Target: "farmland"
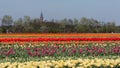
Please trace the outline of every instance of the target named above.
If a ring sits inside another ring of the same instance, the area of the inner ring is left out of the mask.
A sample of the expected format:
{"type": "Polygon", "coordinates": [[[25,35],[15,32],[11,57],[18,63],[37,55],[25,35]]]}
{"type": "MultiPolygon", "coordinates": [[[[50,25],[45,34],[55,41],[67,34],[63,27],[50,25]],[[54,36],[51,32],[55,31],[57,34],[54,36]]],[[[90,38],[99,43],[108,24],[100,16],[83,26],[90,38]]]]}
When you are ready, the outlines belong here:
{"type": "Polygon", "coordinates": [[[120,34],[118,33],[56,33],[58,34],[50,33],[51,34],[45,33],[41,34],[37,33],[28,34],[30,33],[22,34],[14,34],[10,33],[12,34],[0,34],[0,64],[1,68],[120,68],[120,34]]]}

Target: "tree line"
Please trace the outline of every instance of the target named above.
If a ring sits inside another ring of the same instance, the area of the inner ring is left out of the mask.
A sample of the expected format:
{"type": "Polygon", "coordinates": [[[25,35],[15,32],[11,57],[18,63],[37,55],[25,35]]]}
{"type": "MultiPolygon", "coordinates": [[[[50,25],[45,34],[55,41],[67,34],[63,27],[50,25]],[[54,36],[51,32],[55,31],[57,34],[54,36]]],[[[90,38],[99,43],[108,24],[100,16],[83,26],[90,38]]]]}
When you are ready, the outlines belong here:
{"type": "Polygon", "coordinates": [[[1,23],[2,23],[0,27],[0,33],[119,33],[120,31],[120,26],[116,25],[115,22],[103,22],[95,20],[95,19],[83,17],[82,18],[78,20],[79,19],[68,19],[66,18],[62,20],[56,21],[53,20],[49,21],[42,21],[40,20],[42,19],[38,18],[31,19],[30,16],[24,16],[24,18],[20,18],[16,20],[13,20],[12,16],[6,15],[1,19],[1,23]]]}

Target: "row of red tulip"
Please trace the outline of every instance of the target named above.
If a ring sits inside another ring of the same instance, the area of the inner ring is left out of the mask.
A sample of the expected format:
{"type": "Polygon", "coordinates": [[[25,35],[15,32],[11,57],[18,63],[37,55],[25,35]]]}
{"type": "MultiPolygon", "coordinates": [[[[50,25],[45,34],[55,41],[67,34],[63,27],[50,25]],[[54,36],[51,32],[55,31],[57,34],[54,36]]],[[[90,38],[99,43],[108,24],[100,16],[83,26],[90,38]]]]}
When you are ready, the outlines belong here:
{"type": "MultiPolygon", "coordinates": [[[[45,45],[45,46],[30,47],[20,48],[11,47],[10,49],[2,47],[1,48],[0,52],[0,56],[8,56],[12,55],[17,56],[17,55],[20,57],[21,56],[21,57],[26,56],[84,56],[82,55],[87,56],[105,56],[110,55],[114,56],[112,55],[120,56],[120,46],[93,46],[95,45],[89,46],[90,45],[83,47],[82,47],[78,45],[75,46],[73,45],[70,47],[58,45],[52,46],[45,45]],[[20,54],[21,52],[21,55],[19,55],[18,54],[20,54]]],[[[17,46],[19,46],[18,44],[17,46]]]]}
{"type": "Polygon", "coordinates": [[[49,41],[120,41],[120,38],[0,38],[0,42],[14,42],[12,41],[17,42],[36,42],[49,41]]]}

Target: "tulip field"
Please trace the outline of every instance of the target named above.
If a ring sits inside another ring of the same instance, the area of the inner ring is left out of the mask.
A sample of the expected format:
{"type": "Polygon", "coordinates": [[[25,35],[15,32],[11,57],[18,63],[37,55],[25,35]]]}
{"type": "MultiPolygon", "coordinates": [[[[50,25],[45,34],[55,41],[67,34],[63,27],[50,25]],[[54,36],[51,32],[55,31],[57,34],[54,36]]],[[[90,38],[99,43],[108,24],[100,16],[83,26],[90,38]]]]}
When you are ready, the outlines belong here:
{"type": "Polygon", "coordinates": [[[41,34],[37,33],[36,34],[34,33],[28,34],[30,33],[23,34],[25,33],[16,34],[12,34],[0,34],[0,68],[120,68],[120,34],[118,33],[56,33],[58,34],[50,33],[45,33],[41,34]]]}

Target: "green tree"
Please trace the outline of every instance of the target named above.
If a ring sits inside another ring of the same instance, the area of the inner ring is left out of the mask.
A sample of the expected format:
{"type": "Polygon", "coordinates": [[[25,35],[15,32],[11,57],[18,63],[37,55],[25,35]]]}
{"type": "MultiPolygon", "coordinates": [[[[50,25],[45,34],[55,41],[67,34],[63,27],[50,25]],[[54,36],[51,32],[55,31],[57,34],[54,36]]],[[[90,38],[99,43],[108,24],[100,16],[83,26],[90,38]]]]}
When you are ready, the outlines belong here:
{"type": "Polygon", "coordinates": [[[24,16],[24,23],[29,23],[31,19],[30,16],[24,16]]]}
{"type": "Polygon", "coordinates": [[[11,16],[7,15],[5,15],[4,17],[3,15],[2,22],[2,26],[12,26],[13,24],[13,20],[11,16]]]}
{"type": "Polygon", "coordinates": [[[74,19],[73,22],[74,26],[75,25],[79,23],[79,20],[78,19],[74,19]]]}
{"type": "Polygon", "coordinates": [[[13,20],[11,16],[7,15],[4,15],[2,19],[2,31],[3,33],[7,33],[11,32],[11,29],[14,24],[13,25],[13,20]]]}
{"type": "Polygon", "coordinates": [[[12,30],[16,33],[24,32],[23,21],[23,19],[21,18],[17,19],[19,20],[14,21],[14,28],[12,30]]]}

